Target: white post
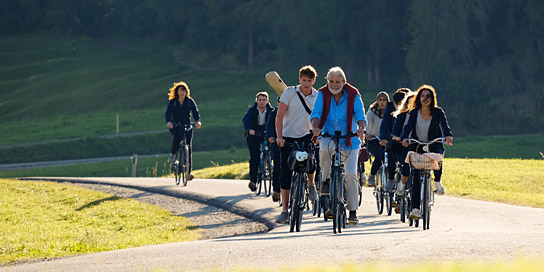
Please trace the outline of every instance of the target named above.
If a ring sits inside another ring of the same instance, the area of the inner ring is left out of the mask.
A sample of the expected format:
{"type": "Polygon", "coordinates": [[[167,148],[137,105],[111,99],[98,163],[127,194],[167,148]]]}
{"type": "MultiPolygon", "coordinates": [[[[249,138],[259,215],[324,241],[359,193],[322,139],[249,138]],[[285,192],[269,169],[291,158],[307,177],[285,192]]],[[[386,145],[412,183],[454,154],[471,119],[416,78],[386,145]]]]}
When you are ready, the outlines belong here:
{"type": "Polygon", "coordinates": [[[136,154],[134,154],[134,155],[130,157],[132,165],[132,171],[131,175],[132,177],[136,177],[137,160],[138,155],[136,154]]]}

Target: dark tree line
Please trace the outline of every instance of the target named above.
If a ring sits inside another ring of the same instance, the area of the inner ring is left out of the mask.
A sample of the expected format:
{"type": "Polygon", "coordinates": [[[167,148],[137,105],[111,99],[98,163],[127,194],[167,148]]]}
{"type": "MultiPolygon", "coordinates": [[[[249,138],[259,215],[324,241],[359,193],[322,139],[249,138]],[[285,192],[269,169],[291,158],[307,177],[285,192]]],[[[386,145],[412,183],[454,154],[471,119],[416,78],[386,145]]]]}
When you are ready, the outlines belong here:
{"type": "Polygon", "coordinates": [[[416,88],[424,82],[434,85],[439,93],[439,103],[445,108],[452,123],[467,133],[506,133],[543,131],[544,77],[544,1],[534,0],[457,0],[391,0],[383,1],[271,0],[190,0],[182,1],[160,0],[2,0],[0,4],[0,31],[4,34],[45,30],[69,34],[112,35],[120,33],[177,43],[185,47],[231,56],[248,70],[259,67],[312,63],[317,66],[339,65],[345,68],[349,77],[361,79],[370,89],[390,91],[405,86],[416,88]]]}

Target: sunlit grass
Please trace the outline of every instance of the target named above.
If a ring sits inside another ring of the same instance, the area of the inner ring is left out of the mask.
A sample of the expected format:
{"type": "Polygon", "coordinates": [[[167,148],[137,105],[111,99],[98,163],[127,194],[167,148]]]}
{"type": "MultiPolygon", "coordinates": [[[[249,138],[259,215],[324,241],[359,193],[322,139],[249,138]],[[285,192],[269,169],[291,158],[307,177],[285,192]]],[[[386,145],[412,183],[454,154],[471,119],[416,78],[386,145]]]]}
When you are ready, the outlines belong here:
{"type": "Polygon", "coordinates": [[[447,190],[448,195],[513,204],[538,207],[544,208],[544,160],[497,159],[462,159],[446,158],[444,164],[443,183],[447,190]]]}
{"type": "Polygon", "coordinates": [[[200,236],[194,224],[184,218],[172,214],[159,207],[142,203],[131,199],[127,199],[85,189],[68,184],[0,179],[0,213],[3,217],[0,221],[0,264],[32,259],[51,258],[156,244],[196,240],[200,236]]]}

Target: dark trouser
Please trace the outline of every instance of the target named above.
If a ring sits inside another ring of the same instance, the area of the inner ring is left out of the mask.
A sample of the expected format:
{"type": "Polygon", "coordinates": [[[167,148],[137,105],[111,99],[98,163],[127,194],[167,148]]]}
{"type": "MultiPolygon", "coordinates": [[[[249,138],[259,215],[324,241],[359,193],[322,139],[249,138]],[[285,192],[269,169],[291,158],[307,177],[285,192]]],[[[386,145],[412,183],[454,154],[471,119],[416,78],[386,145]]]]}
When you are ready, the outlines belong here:
{"type": "Polygon", "coordinates": [[[250,171],[250,181],[252,182],[256,182],[259,168],[260,160],[260,145],[263,140],[263,136],[247,135],[246,140],[250,155],[249,165],[250,171]]]}
{"type": "MultiPolygon", "coordinates": [[[[412,208],[419,208],[421,200],[421,185],[420,177],[421,171],[419,170],[413,169],[412,192],[412,208]]],[[[440,170],[433,170],[434,174],[434,181],[441,181],[442,169],[442,165],[440,165],[440,170]]],[[[430,152],[436,153],[443,154],[445,150],[442,146],[437,147],[431,147],[430,152]]],[[[411,151],[415,151],[418,153],[424,153],[421,147],[416,150],[415,146],[408,149],[411,151]]]]}
{"type": "Polygon", "coordinates": [[[279,193],[280,191],[280,185],[281,165],[280,150],[276,142],[273,142],[270,146],[271,153],[273,162],[274,168],[272,175],[272,181],[273,191],[279,193]]]}
{"type": "MultiPolygon", "coordinates": [[[[400,143],[395,143],[395,142],[390,144],[388,148],[388,175],[389,179],[394,180],[394,178],[396,171],[396,162],[398,161],[401,165],[401,172],[404,176],[404,172],[403,165],[405,164],[404,161],[407,151],[407,149],[403,147],[400,143]]],[[[406,173],[409,173],[409,168],[407,168],[408,172],[406,173]]]]}
{"type": "Polygon", "coordinates": [[[176,154],[179,148],[183,133],[186,133],[186,140],[188,145],[189,151],[189,159],[188,157],[189,165],[189,173],[191,172],[192,168],[192,141],[193,131],[191,130],[187,132],[184,131],[184,128],[180,127],[176,127],[172,129],[170,129],[170,133],[174,136],[173,137],[171,148],[171,154],[176,154]]]}
{"type": "Polygon", "coordinates": [[[300,138],[294,138],[284,137],[286,144],[282,147],[280,147],[281,171],[280,183],[281,189],[290,190],[292,174],[294,172],[289,168],[287,160],[292,151],[293,147],[292,144],[297,142],[299,146],[306,145],[311,142],[312,134],[309,134],[305,136],[300,138]]]}
{"type": "Polygon", "coordinates": [[[379,140],[376,138],[367,143],[368,149],[370,153],[374,156],[374,159],[372,163],[370,174],[375,176],[380,167],[384,159],[384,147],[379,144],[379,140]]]}

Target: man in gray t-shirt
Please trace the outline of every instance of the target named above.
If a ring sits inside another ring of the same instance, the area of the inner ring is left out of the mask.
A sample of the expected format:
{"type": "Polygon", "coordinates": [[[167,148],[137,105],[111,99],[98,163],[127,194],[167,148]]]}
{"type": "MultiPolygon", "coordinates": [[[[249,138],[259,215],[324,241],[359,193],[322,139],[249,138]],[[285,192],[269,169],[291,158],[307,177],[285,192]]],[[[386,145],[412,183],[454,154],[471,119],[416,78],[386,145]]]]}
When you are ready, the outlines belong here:
{"type": "MultiPolygon", "coordinates": [[[[309,121],[309,117],[313,108],[314,102],[317,96],[317,90],[313,88],[317,77],[317,72],[312,66],[308,65],[303,67],[299,71],[299,79],[300,85],[287,88],[281,96],[276,119],[276,123],[277,143],[280,148],[281,158],[281,169],[280,180],[282,207],[282,213],[276,218],[276,222],[283,224],[288,223],[288,210],[292,172],[288,165],[287,160],[292,150],[292,143],[298,143],[299,146],[310,144],[312,136],[311,131],[311,125],[309,121]]],[[[313,173],[308,173],[309,198],[312,200],[317,200],[317,191],[315,186],[313,173]]]]}

